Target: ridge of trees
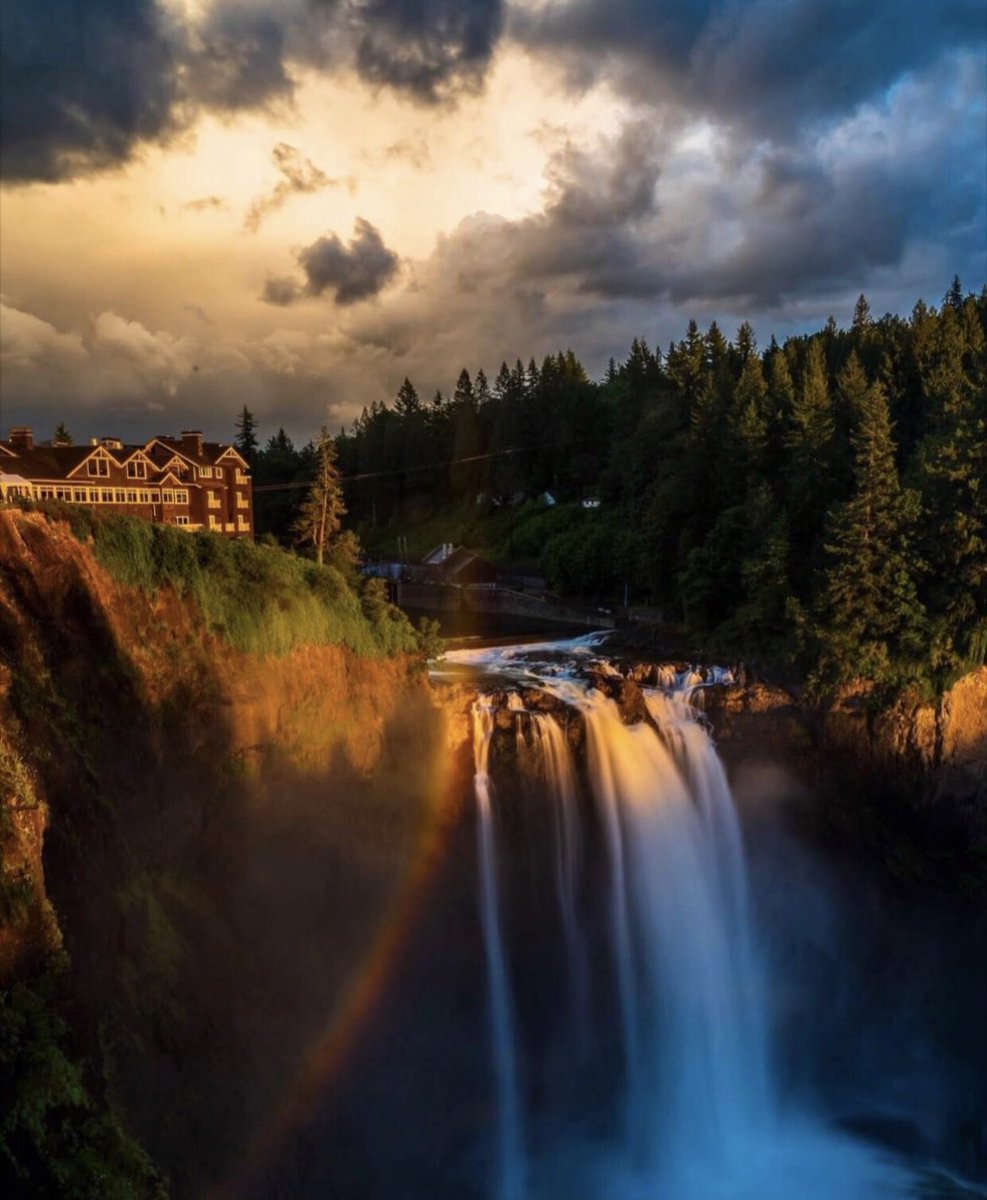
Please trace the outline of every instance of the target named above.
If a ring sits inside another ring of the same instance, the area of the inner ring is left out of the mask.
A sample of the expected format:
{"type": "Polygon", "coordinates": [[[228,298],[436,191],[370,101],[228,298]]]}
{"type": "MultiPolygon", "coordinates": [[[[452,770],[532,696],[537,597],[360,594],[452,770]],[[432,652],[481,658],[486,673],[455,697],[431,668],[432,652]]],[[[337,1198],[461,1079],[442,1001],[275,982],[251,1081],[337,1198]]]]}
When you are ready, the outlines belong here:
{"type": "MultiPolygon", "coordinates": [[[[865,676],[892,684],[918,679],[938,686],[987,656],[987,290],[965,294],[955,278],[938,308],[919,301],[908,318],[891,314],[875,319],[862,295],[847,330],[831,319],[822,330],[758,348],[753,329],[746,321],[730,342],[714,322],[705,332],[692,320],[683,339],[661,351],[636,337],[624,361],[611,360],[602,381],[592,381],[572,350],[499,368],[492,380],[463,368],[451,394],[423,399],[406,378],[392,403],[374,402],[335,440],[337,463],[345,484],[350,518],[369,540],[443,512],[488,513],[550,492],[559,508],[521,548],[560,591],[652,604],[710,649],[734,650],[812,672],[821,683],[865,676]],[[588,512],[579,503],[592,496],[601,505],[588,512]]],[[[260,484],[314,478],[316,448],[296,450],[282,429],[259,448],[252,416],[244,409],[237,427],[260,484]]],[[[257,496],[259,522],[286,538],[302,495],[288,492],[257,496]]]]}

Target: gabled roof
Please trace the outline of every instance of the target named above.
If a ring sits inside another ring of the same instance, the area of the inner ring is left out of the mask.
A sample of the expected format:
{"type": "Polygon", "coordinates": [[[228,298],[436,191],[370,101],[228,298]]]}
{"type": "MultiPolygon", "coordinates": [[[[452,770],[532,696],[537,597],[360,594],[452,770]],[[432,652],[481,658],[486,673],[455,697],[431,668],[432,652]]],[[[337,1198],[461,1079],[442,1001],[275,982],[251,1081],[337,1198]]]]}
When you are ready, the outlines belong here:
{"type": "Polygon", "coordinates": [[[188,480],[181,479],[169,470],[164,475],[149,482],[154,486],[158,487],[171,485],[177,487],[188,490],[191,487],[197,488],[198,484],[190,484],[188,480]]]}
{"type": "Polygon", "coordinates": [[[222,451],[214,461],[218,463],[229,456],[233,456],[237,461],[249,470],[249,464],[243,456],[238,451],[233,445],[225,447],[222,451]]]}
{"type": "Polygon", "coordinates": [[[16,457],[16,452],[1,441],[0,442],[0,453],[7,456],[16,457]]]}
{"type": "Polygon", "coordinates": [[[54,447],[59,453],[69,450],[78,452],[78,458],[68,470],[68,476],[74,475],[89,459],[104,457],[109,459],[117,465],[122,465],[121,452],[101,445],[94,446],[66,447],[54,447]]]}
{"type": "Polygon", "coordinates": [[[197,454],[185,443],[181,439],[167,436],[158,436],[150,441],[146,447],[149,453],[153,445],[159,445],[187,462],[196,466],[213,466],[218,460],[231,450],[236,453],[232,447],[223,444],[203,441],[201,454],[197,454]]]}
{"type": "Polygon", "coordinates": [[[121,451],[115,452],[123,456],[119,461],[124,465],[139,457],[142,458],[150,464],[155,465],[146,452],[144,446],[139,445],[135,446],[124,446],[121,451]]]}

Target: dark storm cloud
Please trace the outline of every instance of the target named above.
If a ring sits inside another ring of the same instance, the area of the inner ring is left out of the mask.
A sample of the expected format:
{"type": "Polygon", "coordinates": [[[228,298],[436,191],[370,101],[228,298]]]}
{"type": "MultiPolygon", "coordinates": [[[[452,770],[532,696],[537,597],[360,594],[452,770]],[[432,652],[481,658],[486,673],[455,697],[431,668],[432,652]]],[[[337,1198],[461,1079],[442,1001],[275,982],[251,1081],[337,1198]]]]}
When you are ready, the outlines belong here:
{"type": "MultiPolygon", "coordinates": [[[[944,289],[955,269],[974,288],[983,283],[987,150],[981,125],[968,114],[984,112],[985,87],[977,62],[952,58],[899,90],[891,101],[865,109],[824,138],[788,145],[719,134],[691,150],[674,131],[664,133],[645,122],[631,123],[619,136],[592,149],[565,144],[555,151],[548,168],[549,187],[543,212],[514,221],[481,216],[465,221],[441,242],[427,270],[415,267],[422,292],[436,297],[432,311],[416,311],[415,321],[437,327],[459,320],[465,295],[482,297],[491,315],[508,304],[517,288],[530,287],[548,296],[555,311],[590,303],[601,314],[612,303],[647,301],[703,311],[718,307],[752,315],[847,291],[854,295],[933,247],[945,261],[933,295],[944,289]]],[[[583,330],[595,317],[579,317],[583,330]]],[[[902,295],[908,308],[917,296],[902,295]]]]}
{"type": "Polygon", "coordinates": [[[0,140],[3,176],[10,181],[53,180],[115,166],[127,159],[138,141],[165,137],[174,126],[173,112],[178,96],[176,56],[163,17],[151,0],[7,0],[0,7],[0,140]]]}
{"type": "Polygon", "coordinates": [[[7,181],[58,180],[115,167],[127,161],[141,143],[159,141],[191,123],[202,109],[233,113],[291,101],[298,66],[328,71],[354,66],[366,80],[407,94],[420,101],[436,101],[481,81],[501,31],[503,0],[258,0],[218,0],[194,23],[185,23],[152,0],[7,0],[0,9],[0,130],[3,176],[7,181]]]}
{"type": "Polygon", "coordinates": [[[275,100],[290,98],[294,86],[286,60],[287,26],[276,10],[269,13],[233,3],[220,3],[208,10],[202,23],[189,31],[184,49],[186,94],[197,104],[219,111],[247,110],[265,107],[275,100]]]}
{"type": "Polygon", "coordinates": [[[519,41],[566,65],[572,83],[581,87],[604,78],[638,99],[674,102],[687,108],[774,133],[825,117],[851,111],[858,104],[887,88],[907,72],[922,70],[953,49],[983,45],[986,31],[982,0],[950,0],[937,4],[881,0],[861,6],[856,0],[748,0],[736,4],[717,0],[572,0],[531,11],[522,8],[512,14],[510,33],[519,41]]]}
{"type": "Polygon", "coordinates": [[[422,100],[435,101],[457,88],[474,86],[483,76],[501,32],[503,21],[503,0],[366,0],[357,8],[363,28],[357,42],[356,62],[358,71],[368,81],[407,92],[422,100]]]}
{"type": "Polygon", "coordinates": [[[399,262],[397,254],[385,245],[378,230],[360,217],[355,223],[354,236],[346,247],[336,234],[323,237],[300,251],[297,258],[305,277],[304,285],[290,278],[274,278],[267,281],[262,298],[268,303],[286,306],[305,296],[316,297],[331,291],[336,304],[343,306],[376,296],[397,273],[399,262]]]}

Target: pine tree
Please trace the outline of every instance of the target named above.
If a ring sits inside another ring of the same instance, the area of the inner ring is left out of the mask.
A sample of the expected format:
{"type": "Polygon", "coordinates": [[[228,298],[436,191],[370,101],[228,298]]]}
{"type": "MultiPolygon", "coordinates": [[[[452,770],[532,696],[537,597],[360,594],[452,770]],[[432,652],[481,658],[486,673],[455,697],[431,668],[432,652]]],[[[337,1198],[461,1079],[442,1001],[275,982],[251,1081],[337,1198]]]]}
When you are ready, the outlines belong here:
{"type": "Polygon", "coordinates": [[[923,552],[931,567],[926,598],[939,623],[938,642],[933,654],[946,666],[957,666],[965,659],[981,659],[987,626],[987,397],[983,383],[987,366],[987,347],[980,321],[966,321],[963,313],[946,304],[934,324],[923,372],[923,386],[931,410],[929,430],[917,450],[917,475],[923,498],[923,552]]]}
{"type": "Polygon", "coordinates": [[[856,303],[853,316],[852,327],[855,331],[863,331],[873,324],[872,318],[869,304],[865,296],[861,293],[856,303]]]}
{"type": "Polygon", "coordinates": [[[822,667],[824,674],[837,678],[864,677],[886,679],[894,662],[917,656],[924,613],[916,592],[917,561],[908,544],[909,517],[914,517],[914,496],[902,492],[897,471],[890,415],[883,387],[875,383],[868,388],[862,400],[858,424],[852,438],[854,453],[854,493],[851,499],[831,513],[826,550],[830,560],[825,587],[822,667]]]}
{"type": "Polygon", "coordinates": [[[314,445],[316,476],[306,498],[302,504],[293,528],[298,544],[313,546],[318,565],[323,565],[325,552],[339,532],[346,510],[343,499],[342,486],[336,462],[336,443],[324,424],[314,445]]]}
{"type": "Polygon", "coordinates": [[[74,441],[64,422],[59,422],[53,432],[52,440],[54,445],[72,446],[74,441]]]}
{"type": "Polygon", "coordinates": [[[753,352],[745,361],[734,393],[732,407],[733,426],[740,460],[741,472],[745,476],[761,468],[764,462],[768,440],[768,427],[765,410],[768,396],[768,389],[760,358],[753,352]]]}
{"type": "Polygon", "coordinates": [[[406,377],[398,391],[395,400],[395,412],[401,417],[406,418],[420,411],[421,406],[419,397],[409,378],[406,377]]]}
{"type": "Polygon", "coordinates": [[[254,465],[259,443],[256,432],[256,423],[253,415],[245,404],[236,422],[237,431],[234,441],[234,445],[239,452],[250,465],[254,465]]]}

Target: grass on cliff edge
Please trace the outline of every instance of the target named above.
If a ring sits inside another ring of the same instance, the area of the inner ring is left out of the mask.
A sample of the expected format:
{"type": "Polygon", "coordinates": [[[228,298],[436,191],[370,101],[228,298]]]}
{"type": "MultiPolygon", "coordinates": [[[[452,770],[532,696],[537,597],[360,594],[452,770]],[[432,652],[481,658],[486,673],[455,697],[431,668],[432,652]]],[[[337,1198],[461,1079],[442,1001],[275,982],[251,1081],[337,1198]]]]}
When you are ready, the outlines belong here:
{"type": "Polygon", "coordinates": [[[323,566],[280,548],[206,532],[190,532],[132,517],[62,504],[36,506],[51,517],[67,521],[78,540],[92,543],[96,559],[116,580],[152,594],[167,586],[197,603],[207,627],[237,649],[251,654],[281,656],[302,644],[338,644],[368,658],[420,652],[422,639],[401,611],[386,602],[379,580],[366,580],[359,591],[335,565],[323,566]]]}

